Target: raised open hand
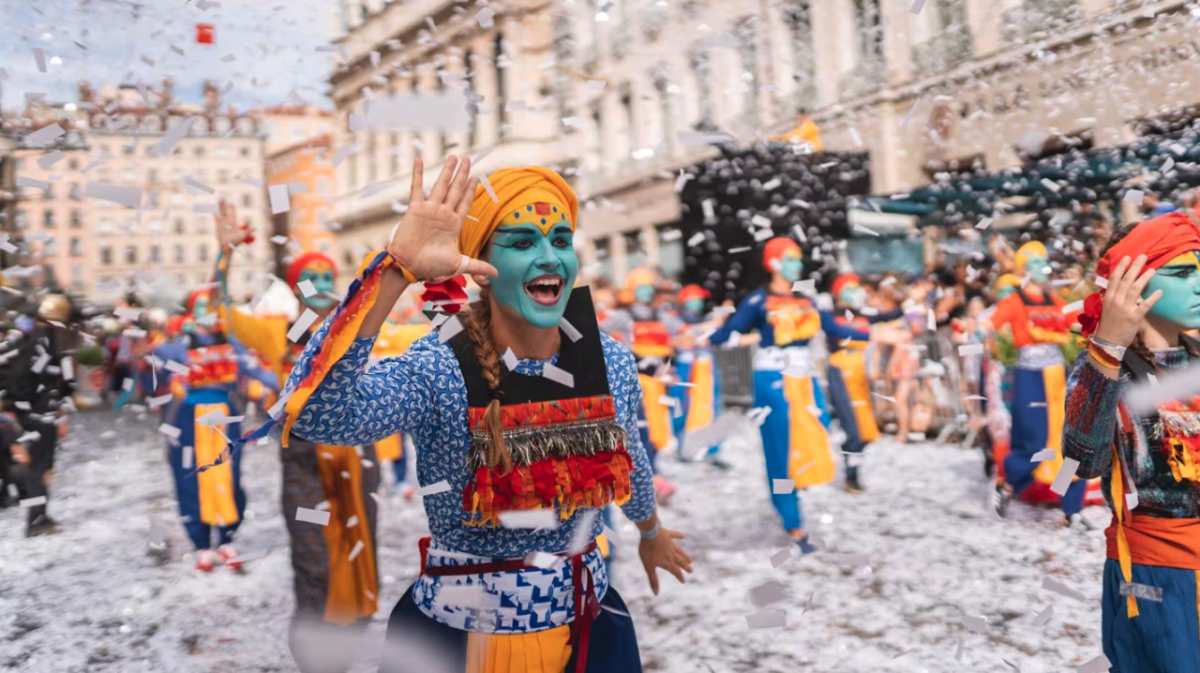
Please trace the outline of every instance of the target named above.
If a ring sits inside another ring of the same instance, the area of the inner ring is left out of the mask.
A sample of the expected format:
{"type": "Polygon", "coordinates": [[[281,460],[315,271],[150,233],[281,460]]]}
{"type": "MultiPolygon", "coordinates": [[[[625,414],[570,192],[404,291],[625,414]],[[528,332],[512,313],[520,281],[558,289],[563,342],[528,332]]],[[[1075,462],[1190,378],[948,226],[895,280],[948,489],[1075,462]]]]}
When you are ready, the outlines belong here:
{"type": "Polygon", "coordinates": [[[1103,299],[1101,316],[1094,337],[1122,346],[1129,346],[1137,335],[1142,319],[1162,296],[1162,291],[1158,290],[1143,300],[1142,295],[1146,286],[1155,273],[1154,268],[1141,273],[1147,259],[1145,255],[1139,255],[1132,263],[1129,257],[1124,257],[1110,275],[1103,299]]]}
{"type": "Polygon", "coordinates": [[[214,216],[218,241],[222,249],[230,250],[240,244],[254,242],[253,232],[246,223],[239,223],[236,206],[223,199],[219,203],[219,210],[214,216]]]}
{"type": "Polygon", "coordinates": [[[428,197],[423,192],[423,163],[419,158],[414,161],[411,191],[407,212],[395,229],[387,249],[400,264],[418,279],[436,281],[462,274],[497,275],[496,269],[484,261],[467,258],[459,251],[458,238],[474,197],[478,180],[470,177],[470,158],[459,159],[452,154],[446,160],[442,170],[428,197]]]}

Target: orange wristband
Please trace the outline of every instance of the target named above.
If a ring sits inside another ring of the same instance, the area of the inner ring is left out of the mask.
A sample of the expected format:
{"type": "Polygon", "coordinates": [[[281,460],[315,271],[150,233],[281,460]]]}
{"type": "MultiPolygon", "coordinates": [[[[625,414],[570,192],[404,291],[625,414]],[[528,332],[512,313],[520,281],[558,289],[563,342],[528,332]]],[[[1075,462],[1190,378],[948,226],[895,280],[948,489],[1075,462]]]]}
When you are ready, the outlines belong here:
{"type": "Polygon", "coordinates": [[[1120,362],[1110,354],[1094,344],[1089,343],[1088,351],[1097,362],[1110,369],[1120,369],[1120,362]]]}

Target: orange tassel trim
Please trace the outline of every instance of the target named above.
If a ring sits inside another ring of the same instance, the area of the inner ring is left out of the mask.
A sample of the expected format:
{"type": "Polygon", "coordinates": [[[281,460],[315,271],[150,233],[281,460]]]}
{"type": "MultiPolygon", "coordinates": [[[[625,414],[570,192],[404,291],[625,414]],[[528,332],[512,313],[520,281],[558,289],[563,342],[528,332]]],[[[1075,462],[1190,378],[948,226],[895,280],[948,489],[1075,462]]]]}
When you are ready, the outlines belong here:
{"type": "Polygon", "coordinates": [[[463,494],[463,507],[471,516],[465,523],[472,526],[499,525],[499,514],[508,511],[559,508],[562,520],[568,519],[581,507],[602,508],[611,503],[622,505],[629,501],[631,494],[631,459],[622,446],[618,451],[597,453],[591,456],[570,456],[562,458],[546,458],[527,465],[517,466],[505,475],[499,467],[481,467],[477,469],[474,481],[468,484],[463,494]]]}

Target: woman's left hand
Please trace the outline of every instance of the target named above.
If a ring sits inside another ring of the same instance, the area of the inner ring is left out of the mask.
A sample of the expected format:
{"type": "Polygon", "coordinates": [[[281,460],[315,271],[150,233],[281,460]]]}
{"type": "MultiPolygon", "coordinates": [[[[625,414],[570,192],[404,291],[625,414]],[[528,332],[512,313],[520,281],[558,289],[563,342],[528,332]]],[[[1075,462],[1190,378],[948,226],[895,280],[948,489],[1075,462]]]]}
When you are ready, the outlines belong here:
{"type": "Polygon", "coordinates": [[[661,528],[657,536],[652,540],[642,539],[639,546],[639,554],[646,572],[653,593],[657,596],[659,592],[657,569],[666,570],[676,577],[680,583],[685,583],[684,573],[693,573],[691,557],[674,541],[685,537],[683,533],[661,528]]]}

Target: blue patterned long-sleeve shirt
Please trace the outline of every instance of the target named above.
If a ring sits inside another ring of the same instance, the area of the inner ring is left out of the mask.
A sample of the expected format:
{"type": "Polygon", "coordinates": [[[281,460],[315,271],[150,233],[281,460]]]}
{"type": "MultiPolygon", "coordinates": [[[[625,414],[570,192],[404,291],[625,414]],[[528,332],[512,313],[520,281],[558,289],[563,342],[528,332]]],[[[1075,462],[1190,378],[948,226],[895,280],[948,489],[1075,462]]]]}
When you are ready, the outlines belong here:
{"type": "Polygon", "coordinates": [[[746,334],[756,331],[761,335],[761,347],[806,345],[820,330],[828,337],[837,341],[847,340],[869,340],[870,333],[838,322],[832,312],[817,309],[813,301],[794,297],[773,297],[766,289],[759,289],[747,296],[739,305],[736,311],[723,326],[709,337],[710,344],[724,344],[736,333],[746,334]],[[777,325],[771,318],[773,298],[784,304],[807,304],[806,311],[817,315],[819,322],[808,327],[798,326],[796,333],[785,338],[780,338],[777,325]]]}
{"type": "MultiPolygon", "coordinates": [[[[359,445],[378,441],[400,432],[412,434],[417,450],[417,475],[423,487],[447,481],[451,490],[423,498],[431,532],[440,549],[487,557],[511,558],[537,551],[560,552],[568,548],[585,509],[581,509],[554,530],[512,529],[464,525],[462,494],[473,474],[465,465],[469,444],[466,386],[453,350],[434,333],[417,341],[403,356],[383,359],[368,368],[375,337],[357,339],[344,357],[335,363],[298,416],[292,432],[311,441],[339,445],[359,445]]],[[[638,433],[637,416],[642,394],[634,357],[626,348],[607,335],[602,335],[602,349],[618,421],[628,434],[627,450],[633,462],[631,498],[621,509],[633,521],[645,521],[656,511],[652,472],[638,433]]],[[[292,379],[306,369],[304,360],[312,358],[329,327],[328,322],[319,329],[293,370],[292,379]]],[[[547,361],[520,360],[516,372],[539,377],[547,363],[555,363],[558,355],[547,361]]],[[[597,516],[590,537],[599,535],[603,524],[597,516]]],[[[286,390],[293,390],[298,381],[288,380],[286,390]]]]}
{"type": "MultiPolygon", "coordinates": [[[[1084,352],[1077,360],[1069,377],[1062,450],[1064,457],[1080,461],[1077,476],[1083,478],[1101,477],[1104,496],[1111,508],[1113,503],[1111,488],[1113,449],[1115,441],[1139,496],[1134,515],[1173,518],[1200,518],[1200,491],[1193,482],[1175,480],[1162,447],[1160,437],[1148,436],[1146,419],[1135,420],[1133,432],[1118,432],[1119,402],[1133,384],[1131,373],[1123,367],[1118,380],[1110,379],[1093,366],[1084,352]]],[[[1155,352],[1159,372],[1187,369],[1189,356],[1186,350],[1180,348],[1155,352]]]]}

